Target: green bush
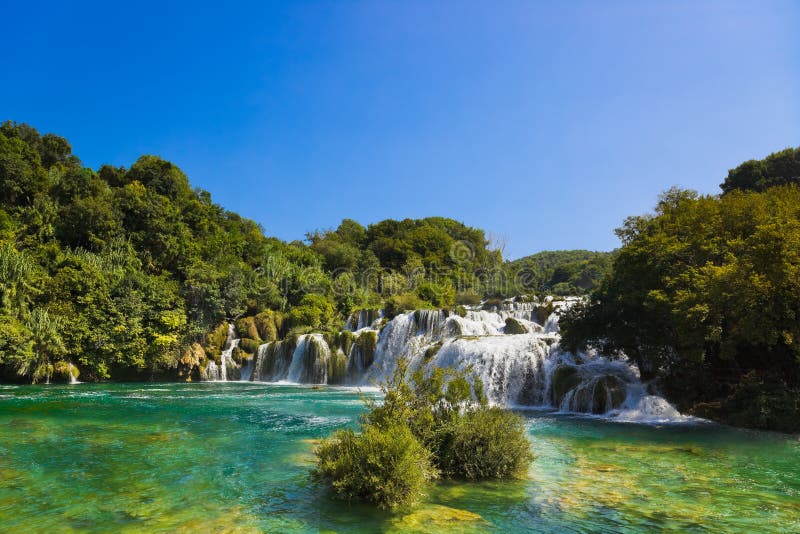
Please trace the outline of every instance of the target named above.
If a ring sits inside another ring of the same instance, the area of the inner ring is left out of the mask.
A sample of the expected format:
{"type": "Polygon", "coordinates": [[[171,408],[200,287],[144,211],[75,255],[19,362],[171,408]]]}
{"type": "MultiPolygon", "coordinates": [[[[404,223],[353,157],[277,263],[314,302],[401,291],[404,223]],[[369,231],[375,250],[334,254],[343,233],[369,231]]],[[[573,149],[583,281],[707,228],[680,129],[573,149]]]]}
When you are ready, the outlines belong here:
{"type": "Polygon", "coordinates": [[[457,418],[449,429],[444,432],[444,441],[447,445],[442,447],[436,464],[447,477],[470,480],[493,479],[504,479],[524,476],[533,458],[522,417],[511,412],[495,407],[482,406],[457,418]]]}
{"type": "Polygon", "coordinates": [[[331,323],[334,315],[334,310],[333,305],[329,299],[321,295],[311,294],[306,294],[301,300],[298,306],[292,308],[286,316],[285,322],[288,329],[304,326],[315,328],[319,328],[331,323]]]}
{"type": "Polygon", "coordinates": [[[432,282],[423,282],[417,289],[417,294],[423,301],[430,302],[434,307],[441,308],[448,308],[454,305],[455,299],[455,292],[453,288],[449,283],[439,284],[432,282]]]}
{"type": "Polygon", "coordinates": [[[376,503],[382,507],[393,507],[413,501],[420,493],[425,482],[437,476],[440,470],[445,476],[469,480],[513,478],[523,475],[533,458],[522,418],[510,412],[488,406],[481,381],[475,376],[470,383],[465,373],[448,369],[436,368],[427,373],[420,370],[407,377],[407,362],[400,360],[394,374],[382,387],[384,397],[382,403],[366,400],[369,411],[362,419],[361,434],[342,429],[316,449],[317,460],[316,475],[328,481],[340,498],[376,503]]]}
{"type": "Polygon", "coordinates": [[[374,503],[383,508],[391,508],[412,503],[419,498],[426,483],[438,476],[431,462],[431,455],[403,423],[383,428],[371,425],[363,425],[359,435],[350,429],[340,430],[330,438],[323,440],[315,451],[318,459],[315,475],[328,481],[338,497],[348,501],[354,500],[374,503]]]}
{"type": "Polygon", "coordinates": [[[430,303],[424,301],[415,293],[404,293],[402,294],[393,296],[388,299],[385,304],[384,309],[385,316],[389,319],[393,318],[397,315],[410,310],[423,309],[433,307],[430,303]]]}
{"type": "Polygon", "coordinates": [[[467,291],[456,293],[455,298],[455,304],[462,306],[468,306],[479,305],[481,302],[481,296],[476,292],[472,290],[467,290],[467,291]]]}

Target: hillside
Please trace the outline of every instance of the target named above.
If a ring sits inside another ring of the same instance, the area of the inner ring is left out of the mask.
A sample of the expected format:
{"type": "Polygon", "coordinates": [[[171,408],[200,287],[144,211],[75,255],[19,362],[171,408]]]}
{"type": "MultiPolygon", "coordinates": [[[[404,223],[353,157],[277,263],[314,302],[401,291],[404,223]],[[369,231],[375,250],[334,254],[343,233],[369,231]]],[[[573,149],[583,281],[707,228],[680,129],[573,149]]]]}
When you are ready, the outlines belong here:
{"type": "Polygon", "coordinates": [[[507,263],[507,268],[518,278],[524,278],[529,281],[530,287],[536,292],[550,293],[564,295],[584,294],[595,288],[601,279],[610,272],[615,252],[599,252],[584,250],[561,250],[559,251],[544,251],[512,261],[507,263]]]}

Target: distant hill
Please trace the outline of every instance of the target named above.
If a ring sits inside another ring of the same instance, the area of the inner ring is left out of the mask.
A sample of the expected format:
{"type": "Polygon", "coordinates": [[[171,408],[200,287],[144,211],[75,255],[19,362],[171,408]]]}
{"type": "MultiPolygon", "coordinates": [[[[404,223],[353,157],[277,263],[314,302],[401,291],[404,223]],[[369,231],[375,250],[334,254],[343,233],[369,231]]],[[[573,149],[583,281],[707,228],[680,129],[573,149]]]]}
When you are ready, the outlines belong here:
{"type": "Polygon", "coordinates": [[[557,251],[544,251],[506,263],[509,272],[518,277],[526,279],[525,285],[536,291],[564,295],[583,294],[592,290],[606,274],[610,272],[615,252],[601,252],[585,250],[561,250],[557,251]]]}

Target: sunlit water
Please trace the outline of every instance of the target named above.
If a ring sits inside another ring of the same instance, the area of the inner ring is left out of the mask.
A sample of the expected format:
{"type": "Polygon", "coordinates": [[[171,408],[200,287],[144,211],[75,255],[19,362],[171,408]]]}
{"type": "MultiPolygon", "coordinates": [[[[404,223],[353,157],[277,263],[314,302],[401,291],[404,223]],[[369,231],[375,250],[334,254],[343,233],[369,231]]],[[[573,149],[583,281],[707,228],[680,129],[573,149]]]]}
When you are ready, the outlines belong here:
{"type": "Polygon", "coordinates": [[[535,412],[525,413],[536,458],[526,482],[435,485],[421,506],[391,514],[335,501],[309,478],[314,440],[355,422],[363,408],[354,390],[248,383],[205,383],[193,384],[30,386],[0,386],[0,532],[140,531],[242,532],[257,531],[396,531],[401,532],[567,531],[624,532],[666,530],[685,531],[800,532],[800,443],[798,437],[733,430],[709,424],[653,427],[535,412]]]}

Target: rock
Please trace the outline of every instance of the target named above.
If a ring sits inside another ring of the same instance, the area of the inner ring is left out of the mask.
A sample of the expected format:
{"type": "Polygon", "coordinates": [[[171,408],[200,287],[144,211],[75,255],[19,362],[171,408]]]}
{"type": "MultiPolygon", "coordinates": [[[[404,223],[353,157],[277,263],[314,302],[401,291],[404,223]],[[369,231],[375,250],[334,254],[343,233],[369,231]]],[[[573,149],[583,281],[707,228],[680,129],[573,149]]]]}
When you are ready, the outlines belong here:
{"type": "Polygon", "coordinates": [[[570,365],[563,365],[556,368],[553,373],[551,380],[551,398],[553,406],[560,407],[564,398],[569,391],[579,385],[581,381],[577,368],[570,365]]]}
{"type": "Polygon", "coordinates": [[[524,325],[517,320],[511,317],[505,318],[505,326],[503,332],[506,334],[528,334],[528,329],[524,325]]]}
{"type": "Polygon", "coordinates": [[[459,532],[484,531],[491,526],[483,517],[467,510],[452,508],[441,505],[427,505],[408,514],[403,515],[392,520],[388,532],[406,533],[411,532],[427,533],[433,531],[441,531],[450,530],[459,532]]]}

